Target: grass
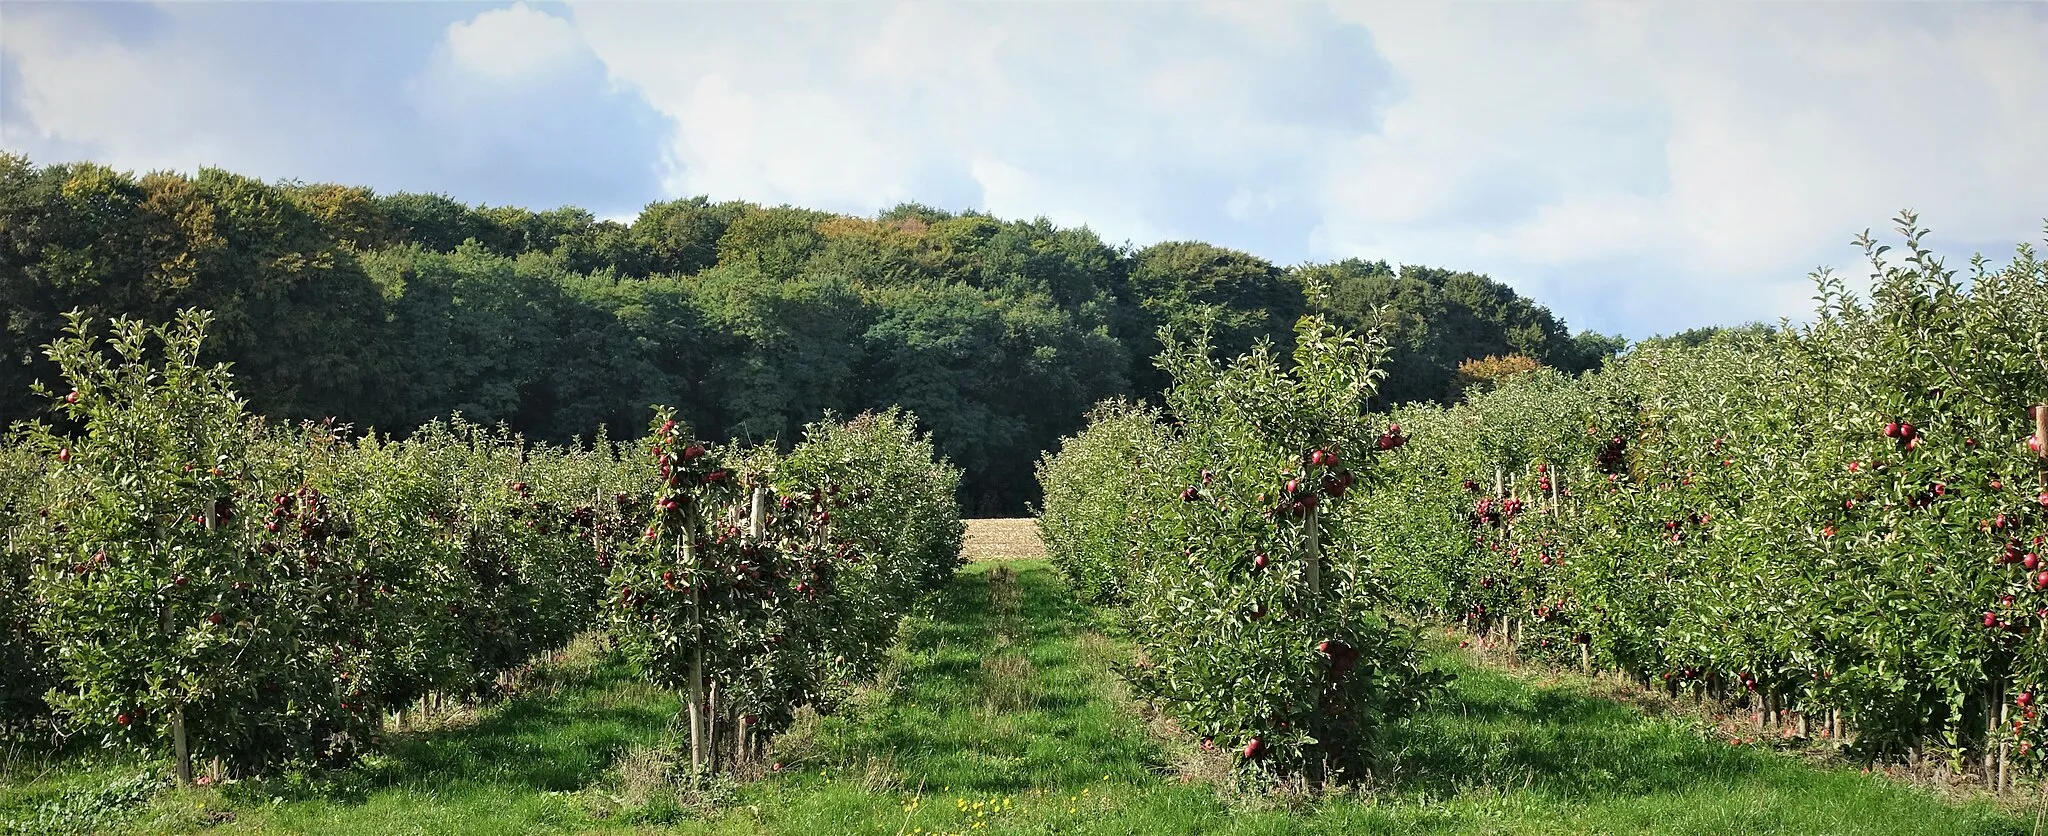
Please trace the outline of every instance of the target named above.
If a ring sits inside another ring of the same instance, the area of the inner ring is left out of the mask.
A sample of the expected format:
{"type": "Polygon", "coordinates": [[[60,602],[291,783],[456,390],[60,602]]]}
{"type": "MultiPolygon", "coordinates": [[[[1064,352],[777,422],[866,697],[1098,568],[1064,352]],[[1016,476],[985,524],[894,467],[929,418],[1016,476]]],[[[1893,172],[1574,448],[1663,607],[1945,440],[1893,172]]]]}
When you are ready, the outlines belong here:
{"type": "MultiPolygon", "coordinates": [[[[1228,804],[1212,786],[1183,782],[1175,766],[1185,744],[1151,732],[1107,667],[1121,649],[1094,629],[1094,614],[1074,603],[1042,561],[973,564],[906,623],[889,671],[839,716],[808,721],[776,744],[783,770],[742,787],[720,813],[657,827],[602,813],[620,754],[662,740],[676,706],[674,698],[635,683],[626,669],[594,657],[549,689],[485,713],[467,726],[403,737],[385,755],[360,768],[300,785],[164,792],[125,819],[134,830],[241,832],[517,833],[617,830],[718,834],[785,833],[1410,833],[1749,833],[2005,834],[2031,831],[2032,818],[1977,801],[1957,804],[1849,768],[1819,769],[1789,755],[1712,740],[1684,718],[1658,717],[1591,695],[1582,683],[1545,683],[1479,666],[1447,647],[1436,659],[1460,674],[1450,695],[1414,725],[1390,784],[1373,795],[1264,809],[1228,804]]],[[[136,774],[136,762],[106,759],[11,766],[0,788],[0,822],[90,792],[136,774]]]]}

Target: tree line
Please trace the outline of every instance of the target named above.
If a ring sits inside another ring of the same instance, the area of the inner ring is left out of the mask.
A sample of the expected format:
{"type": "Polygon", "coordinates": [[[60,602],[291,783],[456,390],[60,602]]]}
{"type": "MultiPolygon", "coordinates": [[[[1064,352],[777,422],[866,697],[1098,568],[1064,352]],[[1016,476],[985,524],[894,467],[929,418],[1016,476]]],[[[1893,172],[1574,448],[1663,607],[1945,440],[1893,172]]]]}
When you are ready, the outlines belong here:
{"type": "Polygon", "coordinates": [[[1113,246],[1089,230],[904,204],[869,218],[698,197],[651,204],[629,224],[600,220],[585,210],[471,206],[449,197],[328,184],[268,183],[219,169],[135,175],[92,163],[42,164],[0,153],[0,422],[42,415],[29,383],[54,376],[41,348],[62,335],[65,311],[166,323],[185,307],[216,313],[208,360],[230,362],[253,411],[281,420],[336,418],[359,427],[400,430],[453,414],[556,444],[607,426],[615,433],[636,432],[650,403],[679,403],[679,417],[708,437],[792,443],[817,415],[901,406],[916,413],[946,456],[965,470],[963,503],[973,513],[1017,513],[1037,497],[1031,464],[1100,400],[1121,395],[1159,403],[1168,381],[1153,364],[1160,325],[1207,331],[1218,354],[1235,357],[1265,339],[1287,353],[1298,317],[1317,312],[1346,327],[1380,326],[1392,344],[1382,402],[1454,401],[1463,390],[1457,367],[1467,359],[1517,354],[1569,373],[1591,369],[1622,348],[1620,339],[1570,330],[1548,310],[1481,274],[1359,260],[1285,267],[1243,252],[1193,241],[1113,246]]]}

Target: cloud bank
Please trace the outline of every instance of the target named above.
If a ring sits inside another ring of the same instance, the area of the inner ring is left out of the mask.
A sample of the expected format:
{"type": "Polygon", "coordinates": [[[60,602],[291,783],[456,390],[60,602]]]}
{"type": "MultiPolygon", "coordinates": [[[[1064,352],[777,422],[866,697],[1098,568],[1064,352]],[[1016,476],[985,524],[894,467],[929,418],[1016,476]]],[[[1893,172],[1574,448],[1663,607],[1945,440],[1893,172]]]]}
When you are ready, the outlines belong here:
{"type": "Polygon", "coordinates": [[[465,200],[550,205],[569,201],[614,216],[655,197],[700,194],[867,214],[905,200],[1090,226],[1111,241],[1208,240],[1287,263],[1355,256],[1483,271],[1539,299],[1577,326],[1634,335],[1808,313],[1808,271],[1827,263],[1860,275],[1853,234],[1916,208],[1957,264],[1974,249],[2002,259],[2018,241],[2038,241],[2047,210],[2033,186],[2047,181],[2048,7],[2036,4],[1078,4],[571,4],[166,6],[125,15],[8,3],[0,53],[0,139],[43,160],[87,156],[131,169],[215,164],[252,173],[448,191],[465,200]],[[316,45],[233,51],[249,43],[316,45]]]}

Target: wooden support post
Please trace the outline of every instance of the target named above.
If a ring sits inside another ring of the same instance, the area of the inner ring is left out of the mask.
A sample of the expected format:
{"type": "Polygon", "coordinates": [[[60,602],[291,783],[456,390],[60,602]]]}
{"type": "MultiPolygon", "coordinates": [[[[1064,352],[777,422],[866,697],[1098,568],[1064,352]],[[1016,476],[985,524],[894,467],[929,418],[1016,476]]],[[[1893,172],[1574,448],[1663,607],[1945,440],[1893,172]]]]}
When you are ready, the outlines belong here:
{"type": "Polygon", "coordinates": [[[2038,405],[2031,410],[2035,419],[2034,446],[2038,448],[2038,478],[2040,489],[2044,492],[2048,492],[2048,405],[2038,405]]]}
{"type": "MultiPolygon", "coordinates": [[[[1320,507],[1320,503],[1309,507],[1305,524],[1305,578],[1307,586],[1306,607],[1311,618],[1315,618],[1320,611],[1320,601],[1322,589],[1321,566],[1320,507]]],[[[1326,754],[1318,744],[1316,753],[1308,762],[1308,781],[1312,787],[1321,788],[1326,777],[1325,766],[1326,754]]]]}
{"type": "Polygon", "coordinates": [[[1321,578],[1321,547],[1319,526],[1320,506],[1309,507],[1305,527],[1305,577],[1308,591],[1307,600],[1311,613],[1318,608],[1322,585],[1321,578]]]}
{"type": "Polygon", "coordinates": [[[757,484],[753,491],[748,524],[748,535],[758,542],[765,534],[766,519],[769,491],[766,484],[757,484]]]}
{"type": "Polygon", "coordinates": [[[704,765],[703,735],[705,688],[703,664],[704,624],[701,608],[701,589],[694,543],[694,527],[686,520],[683,529],[683,561],[690,569],[693,636],[693,652],[689,675],[688,716],[692,772],[701,772],[704,765]]]}

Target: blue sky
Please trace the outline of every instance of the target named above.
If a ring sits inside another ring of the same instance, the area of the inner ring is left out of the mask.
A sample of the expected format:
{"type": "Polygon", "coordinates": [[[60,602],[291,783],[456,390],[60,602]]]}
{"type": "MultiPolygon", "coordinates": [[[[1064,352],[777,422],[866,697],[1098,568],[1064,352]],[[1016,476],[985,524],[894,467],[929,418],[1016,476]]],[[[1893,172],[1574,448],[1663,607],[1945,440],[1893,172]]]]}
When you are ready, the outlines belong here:
{"type": "Polygon", "coordinates": [[[602,217],[629,218],[648,201],[697,194],[869,214],[903,201],[1089,226],[1110,241],[1208,240],[1288,264],[1354,256],[1485,272],[1548,305],[1574,326],[1639,337],[1700,325],[1807,316],[1815,267],[1867,274],[1852,236],[1914,208],[1955,266],[1979,250],[2002,263],[2018,242],[2042,242],[2048,178],[2048,4],[1310,3],[1041,2],[1037,3],[9,3],[0,4],[0,145],[41,162],[89,159],[136,171],[213,165],[261,177],[444,193],[471,203],[585,207],[602,217]]]}

